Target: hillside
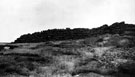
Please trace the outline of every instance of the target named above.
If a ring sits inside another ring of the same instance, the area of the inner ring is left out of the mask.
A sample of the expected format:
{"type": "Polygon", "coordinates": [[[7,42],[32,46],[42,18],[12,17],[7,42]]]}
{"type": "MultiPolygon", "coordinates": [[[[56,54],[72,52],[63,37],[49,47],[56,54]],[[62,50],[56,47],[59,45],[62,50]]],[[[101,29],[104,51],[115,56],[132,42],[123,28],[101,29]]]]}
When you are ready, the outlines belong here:
{"type": "Polygon", "coordinates": [[[124,22],[120,22],[120,23],[117,22],[109,26],[108,25],[104,25],[100,27],[91,29],[83,28],[78,28],[72,29],[68,28],[64,29],[57,29],[45,30],[40,32],[36,32],[31,34],[25,34],[21,36],[14,41],[14,43],[31,43],[42,42],[51,41],[66,40],[71,40],[82,39],[94,36],[102,35],[107,33],[110,34],[122,34],[127,31],[135,31],[135,25],[131,24],[125,24],[124,22]]]}
{"type": "MultiPolygon", "coordinates": [[[[105,25],[98,28],[90,29],[92,30],[88,29],[86,31],[89,32],[89,31],[94,32],[89,35],[90,36],[78,38],[80,37],[75,37],[75,39],[62,39],[52,40],[38,41],[40,40],[34,41],[30,41],[25,38],[19,43],[15,42],[16,43],[12,43],[4,44],[0,45],[0,77],[135,77],[135,72],[134,74],[135,68],[135,32],[134,34],[135,25],[131,24],[126,24],[123,22],[119,23],[115,23],[109,26],[105,25]]],[[[24,35],[17,39],[20,40],[25,36],[26,37],[32,38],[36,36],[33,36],[35,33],[32,34],[24,35]]],[[[62,30],[64,31],[69,30],[69,32],[74,30],[76,29],[65,29],[67,30],[62,30]]],[[[40,34],[49,31],[45,31],[41,32],[36,33],[40,35],[40,34]]],[[[85,33],[84,29],[81,29],[81,31],[85,33]]],[[[66,38],[69,36],[65,36],[66,38]]],[[[80,30],[79,28],[78,31],[80,30]]],[[[37,39],[36,37],[35,40],[37,39]]]]}

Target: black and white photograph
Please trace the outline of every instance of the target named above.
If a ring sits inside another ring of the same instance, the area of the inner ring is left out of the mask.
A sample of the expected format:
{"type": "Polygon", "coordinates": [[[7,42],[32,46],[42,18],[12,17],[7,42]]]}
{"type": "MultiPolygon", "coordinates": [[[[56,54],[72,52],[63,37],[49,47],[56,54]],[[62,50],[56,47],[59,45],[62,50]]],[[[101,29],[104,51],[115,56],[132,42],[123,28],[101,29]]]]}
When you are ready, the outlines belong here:
{"type": "Polygon", "coordinates": [[[0,0],[0,77],[135,77],[135,0],[0,0]]]}

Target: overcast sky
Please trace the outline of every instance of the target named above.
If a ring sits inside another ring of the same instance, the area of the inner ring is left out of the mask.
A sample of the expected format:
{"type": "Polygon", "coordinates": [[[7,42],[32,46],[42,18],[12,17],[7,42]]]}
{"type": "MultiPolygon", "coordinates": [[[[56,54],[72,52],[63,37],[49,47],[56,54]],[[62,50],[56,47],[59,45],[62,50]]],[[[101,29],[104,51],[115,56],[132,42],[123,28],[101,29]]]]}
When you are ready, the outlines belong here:
{"type": "Polygon", "coordinates": [[[73,28],[80,28],[78,27],[85,28],[91,28],[98,27],[104,24],[111,24],[115,22],[125,21],[127,23],[131,23],[135,24],[135,0],[0,0],[0,42],[9,42],[13,41],[18,37],[23,34],[37,32],[35,31],[40,31],[55,28],[64,28],[68,27],[73,28]]]}

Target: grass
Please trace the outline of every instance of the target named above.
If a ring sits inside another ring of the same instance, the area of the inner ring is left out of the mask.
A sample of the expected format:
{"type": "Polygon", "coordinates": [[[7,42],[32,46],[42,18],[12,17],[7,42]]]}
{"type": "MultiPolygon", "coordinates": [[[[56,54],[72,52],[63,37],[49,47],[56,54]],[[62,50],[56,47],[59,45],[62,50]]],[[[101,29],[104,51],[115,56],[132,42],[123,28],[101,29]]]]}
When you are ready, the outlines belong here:
{"type": "MultiPolygon", "coordinates": [[[[78,40],[56,41],[52,41],[44,43],[30,43],[12,44],[18,46],[17,48],[4,51],[0,51],[0,77],[51,77],[99,77],[103,77],[101,76],[108,77],[132,77],[131,74],[134,76],[133,73],[135,71],[134,67],[135,59],[135,50],[134,46],[128,47],[128,45],[124,43],[119,44],[119,41],[123,40],[124,37],[119,35],[112,35],[106,36],[108,35],[104,35],[102,36],[89,38],[78,40]],[[101,46],[98,45],[99,42],[103,42],[105,37],[110,37],[108,38],[106,43],[101,46]]],[[[127,39],[130,41],[132,40],[127,39]]]]}

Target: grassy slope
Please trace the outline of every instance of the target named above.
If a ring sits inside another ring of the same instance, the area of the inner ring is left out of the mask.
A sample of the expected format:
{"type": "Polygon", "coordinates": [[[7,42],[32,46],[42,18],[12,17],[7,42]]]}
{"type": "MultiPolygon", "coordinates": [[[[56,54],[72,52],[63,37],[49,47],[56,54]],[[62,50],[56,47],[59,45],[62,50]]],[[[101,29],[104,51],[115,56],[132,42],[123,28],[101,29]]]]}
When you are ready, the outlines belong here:
{"type": "Polygon", "coordinates": [[[115,35],[103,35],[101,36],[78,40],[62,41],[49,42],[37,43],[33,43],[13,44],[10,45],[17,45],[18,47],[14,49],[5,50],[1,50],[0,53],[0,77],[51,77],[134,77],[135,65],[135,55],[134,57],[135,51],[134,53],[135,48],[131,42],[133,41],[128,38],[123,37],[125,36],[115,35]]]}

